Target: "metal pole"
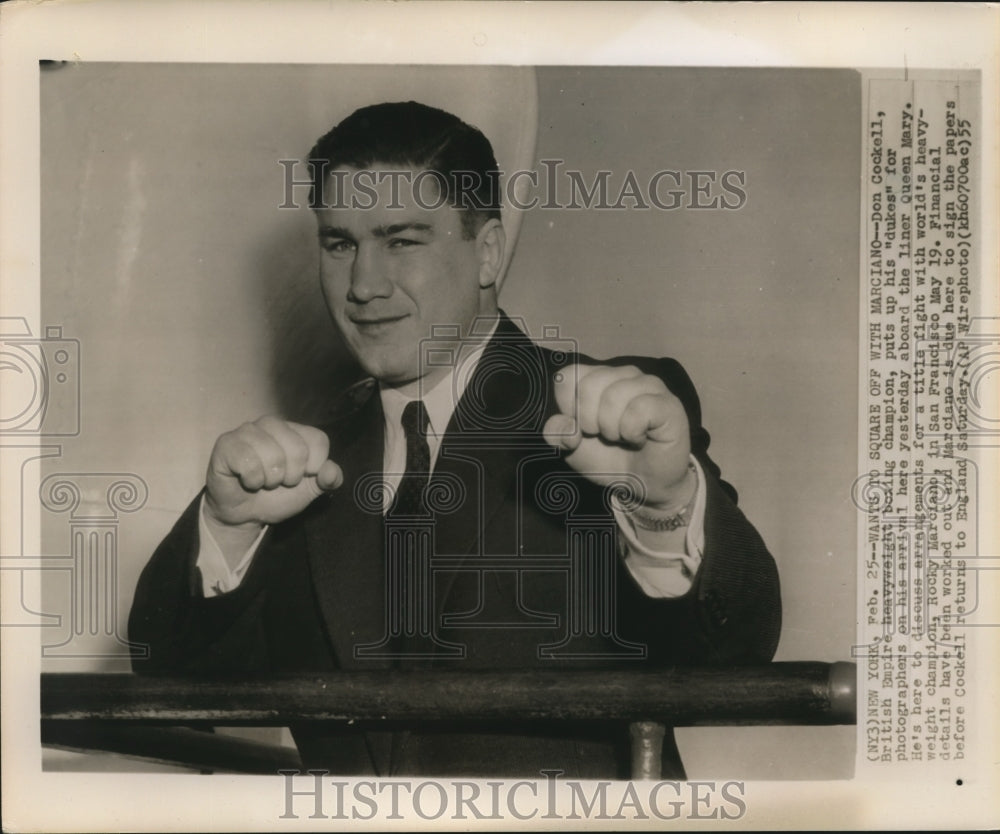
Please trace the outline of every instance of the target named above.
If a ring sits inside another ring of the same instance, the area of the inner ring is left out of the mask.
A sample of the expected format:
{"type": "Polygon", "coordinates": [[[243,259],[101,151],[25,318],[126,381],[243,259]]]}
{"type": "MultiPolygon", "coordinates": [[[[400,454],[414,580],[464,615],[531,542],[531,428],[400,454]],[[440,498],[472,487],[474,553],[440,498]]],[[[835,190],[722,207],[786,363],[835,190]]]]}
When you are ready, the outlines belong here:
{"type": "Polygon", "coordinates": [[[649,721],[639,721],[630,723],[631,753],[631,777],[635,780],[655,780],[660,778],[663,744],[665,733],[664,725],[649,721]]]}

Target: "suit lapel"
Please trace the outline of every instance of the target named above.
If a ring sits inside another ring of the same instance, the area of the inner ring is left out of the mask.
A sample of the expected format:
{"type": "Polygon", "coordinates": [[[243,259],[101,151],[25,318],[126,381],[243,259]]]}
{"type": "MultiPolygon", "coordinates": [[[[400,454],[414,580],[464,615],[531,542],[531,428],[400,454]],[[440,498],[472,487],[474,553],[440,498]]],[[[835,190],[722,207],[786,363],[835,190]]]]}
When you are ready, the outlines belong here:
{"type": "Polygon", "coordinates": [[[333,427],[331,434],[331,456],[342,468],[345,480],[341,487],[327,496],[320,497],[310,510],[305,526],[309,564],[322,617],[340,668],[374,668],[389,663],[371,660],[359,661],[354,658],[354,646],[378,641],[384,634],[385,612],[385,567],[382,555],[384,532],[381,513],[381,497],[376,485],[382,474],[384,437],[381,401],[373,385],[366,402],[355,412],[333,427]],[[370,482],[373,488],[369,491],[364,488],[370,482]]]}
{"type": "MultiPolygon", "coordinates": [[[[519,465],[528,457],[557,455],[542,439],[541,429],[553,409],[551,378],[553,370],[546,352],[530,340],[502,313],[497,330],[488,344],[449,423],[430,483],[442,495],[457,489],[461,500],[449,511],[436,512],[434,555],[462,560],[482,555],[483,531],[505,502],[514,500],[519,465]]],[[[391,661],[355,659],[355,645],[378,642],[386,633],[384,532],[380,497],[363,507],[366,479],[381,480],[383,463],[384,421],[380,398],[374,385],[364,403],[331,429],[331,457],[343,467],[345,484],[310,507],[305,523],[308,558],[323,622],[341,668],[374,668],[391,665],[391,661]]],[[[439,623],[455,573],[446,570],[434,593],[435,620],[439,623]]]]}
{"type": "MultiPolygon", "coordinates": [[[[464,503],[455,512],[437,515],[435,555],[472,559],[483,554],[483,531],[506,501],[514,501],[519,468],[525,459],[537,456],[556,457],[557,453],[542,440],[541,429],[552,410],[551,368],[546,352],[534,343],[502,313],[496,332],[485,349],[449,424],[432,477],[432,484],[439,484],[443,492],[449,479],[465,485],[464,503]]],[[[435,594],[435,619],[440,621],[455,574],[450,571],[444,574],[435,594]]],[[[511,530],[511,545],[516,541],[516,530],[511,530]]]]}

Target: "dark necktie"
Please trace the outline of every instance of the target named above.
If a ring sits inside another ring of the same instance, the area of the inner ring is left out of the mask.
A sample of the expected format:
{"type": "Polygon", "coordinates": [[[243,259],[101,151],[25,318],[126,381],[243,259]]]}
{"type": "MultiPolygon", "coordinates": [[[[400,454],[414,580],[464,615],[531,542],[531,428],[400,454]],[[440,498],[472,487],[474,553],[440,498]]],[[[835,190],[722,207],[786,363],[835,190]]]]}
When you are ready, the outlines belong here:
{"type": "Polygon", "coordinates": [[[429,420],[425,406],[421,400],[415,400],[408,403],[403,410],[401,421],[405,436],[406,446],[406,470],[398,486],[396,497],[389,510],[389,517],[422,517],[428,514],[423,498],[424,492],[429,479],[430,463],[430,452],[426,436],[429,420]]]}

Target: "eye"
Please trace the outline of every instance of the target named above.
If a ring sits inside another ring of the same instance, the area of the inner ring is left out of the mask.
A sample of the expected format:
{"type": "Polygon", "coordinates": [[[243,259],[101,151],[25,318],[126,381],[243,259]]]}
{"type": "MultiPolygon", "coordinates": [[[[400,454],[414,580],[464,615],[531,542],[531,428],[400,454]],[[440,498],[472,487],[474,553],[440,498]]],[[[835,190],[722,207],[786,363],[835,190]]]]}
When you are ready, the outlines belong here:
{"type": "Polygon", "coordinates": [[[340,238],[329,238],[321,240],[321,246],[323,250],[331,254],[338,255],[349,254],[355,248],[354,243],[348,240],[340,238]]]}
{"type": "Polygon", "coordinates": [[[407,238],[400,238],[392,238],[387,245],[391,249],[403,249],[422,245],[422,241],[415,240],[407,238]]]}

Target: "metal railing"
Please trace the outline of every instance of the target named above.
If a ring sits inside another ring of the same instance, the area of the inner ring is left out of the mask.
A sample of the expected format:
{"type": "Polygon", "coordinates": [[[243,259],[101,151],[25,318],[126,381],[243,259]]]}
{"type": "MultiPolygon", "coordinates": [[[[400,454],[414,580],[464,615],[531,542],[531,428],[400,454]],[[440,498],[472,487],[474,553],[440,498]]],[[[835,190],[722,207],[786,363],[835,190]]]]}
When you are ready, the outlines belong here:
{"type": "Polygon", "coordinates": [[[43,674],[41,682],[41,742],[48,746],[116,752],[207,769],[269,774],[298,765],[298,756],[293,749],[207,733],[191,728],[233,725],[282,726],[308,721],[365,722],[375,725],[445,720],[619,720],[630,723],[633,778],[658,778],[665,726],[792,724],[797,725],[852,724],[856,721],[856,667],[849,663],[787,662],[751,667],[597,671],[585,670],[343,672],[317,676],[256,679],[196,679],[112,674],[43,674]]]}

